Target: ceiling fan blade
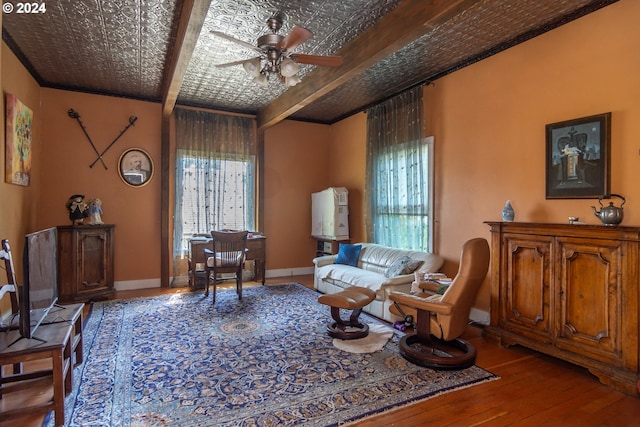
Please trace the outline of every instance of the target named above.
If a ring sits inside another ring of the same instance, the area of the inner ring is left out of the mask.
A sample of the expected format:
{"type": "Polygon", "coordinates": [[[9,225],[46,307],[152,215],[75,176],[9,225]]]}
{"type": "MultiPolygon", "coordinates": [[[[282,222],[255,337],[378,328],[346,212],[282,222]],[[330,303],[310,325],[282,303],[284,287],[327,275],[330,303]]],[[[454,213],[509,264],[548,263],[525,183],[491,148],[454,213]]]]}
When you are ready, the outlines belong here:
{"type": "Polygon", "coordinates": [[[293,50],[294,48],[303,43],[312,36],[312,33],[308,30],[302,27],[294,26],[291,30],[281,41],[277,43],[276,48],[281,49],[285,49],[289,51],[293,50]]]}
{"type": "Polygon", "coordinates": [[[215,64],[216,67],[220,68],[224,68],[233,66],[238,65],[244,65],[244,64],[255,60],[256,59],[260,59],[260,57],[256,57],[258,58],[254,58],[236,61],[227,63],[219,64],[215,64]]]}
{"type": "Polygon", "coordinates": [[[224,33],[217,31],[211,31],[211,33],[219,37],[235,43],[240,45],[248,49],[262,53],[262,50],[255,46],[241,40],[235,38],[224,33]]]}
{"type": "Polygon", "coordinates": [[[306,64],[322,66],[337,67],[342,65],[343,59],[341,56],[322,56],[302,54],[293,54],[288,57],[297,62],[302,64],[306,64]]]}

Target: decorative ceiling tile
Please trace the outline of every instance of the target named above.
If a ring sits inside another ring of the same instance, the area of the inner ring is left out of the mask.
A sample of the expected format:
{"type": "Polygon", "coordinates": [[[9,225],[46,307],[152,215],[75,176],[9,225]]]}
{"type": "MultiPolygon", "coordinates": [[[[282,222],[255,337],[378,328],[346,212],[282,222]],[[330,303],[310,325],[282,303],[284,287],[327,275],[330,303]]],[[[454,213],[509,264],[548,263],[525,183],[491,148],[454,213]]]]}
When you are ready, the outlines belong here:
{"type": "Polygon", "coordinates": [[[161,88],[167,53],[172,41],[170,37],[175,13],[175,1],[164,0],[116,1],[82,0],[46,2],[46,14],[5,14],[3,18],[3,37],[13,49],[42,85],[48,86],[161,100],[161,88]]]}
{"type": "MultiPolygon", "coordinates": [[[[241,65],[225,68],[218,68],[214,65],[254,58],[259,54],[240,45],[214,35],[210,31],[220,31],[232,37],[255,46],[259,36],[270,33],[266,20],[275,15],[283,16],[283,24],[278,34],[285,35],[296,25],[304,27],[314,34],[293,52],[317,55],[331,55],[362,32],[373,25],[400,2],[399,0],[299,1],[273,0],[264,2],[213,0],[185,75],[177,103],[237,112],[255,113],[283,93],[288,88],[277,81],[270,81],[268,87],[264,88],[252,82],[252,77],[245,72],[241,65]]],[[[301,64],[299,74],[302,80],[315,66],[301,64]]]]}
{"type": "MultiPolygon", "coordinates": [[[[43,14],[3,14],[3,39],[42,86],[129,97],[160,102],[183,3],[176,0],[57,0],[46,3],[47,11],[43,14]]],[[[279,34],[287,34],[296,24],[313,32],[312,37],[293,51],[313,55],[333,55],[379,21],[400,4],[402,0],[212,0],[177,99],[178,104],[197,106],[204,108],[255,114],[288,90],[279,81],[270,81],[266,89],[254,83],[240,65],[218,69],[215,65],[257,57],[257,52],[210,33],[218,31],[255,46],[259,36],[270,32],[266,22],[269,17],[279,15],[284,19],[279,34]]],[[[294,113],[292,118],[330,124],[411,87],[442,76],[616,1],[611,0],[481,0],[417,40],[383,59],[327,94],[294,113]]],[[[317,66],[300,64],[301,85],[313,78],[310,74],[317,66]]]]}

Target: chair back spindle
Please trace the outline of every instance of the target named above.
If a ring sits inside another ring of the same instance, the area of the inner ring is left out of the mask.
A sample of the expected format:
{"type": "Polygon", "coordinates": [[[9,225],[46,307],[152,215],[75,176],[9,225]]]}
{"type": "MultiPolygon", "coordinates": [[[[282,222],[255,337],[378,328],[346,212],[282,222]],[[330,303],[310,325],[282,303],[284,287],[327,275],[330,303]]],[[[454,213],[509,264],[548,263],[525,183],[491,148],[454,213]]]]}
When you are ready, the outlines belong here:
{"type": "Polygon", "coordinates": [[[242,299],[242,275],[247,249],[247,241],[248,231],[211,231],[212,245],[211,249],[205,249],[205,256],[207,259],[205,270],[206,270],[207,280],[205,287],[205,295],[208,295],[211,280],[213,280],[213,301],[215,304],[216,288],[219,274],[226,273],[234,273],[236,281],[236,288],[239,299],[242,299]]]}
{"type": "MultiPolygon", "coordinates": [[[[2,298],[5,293],[9,294],[11,309],[11,315],[15,315],[19,312],[18,289],[18,285],[16,279],[14,266],[9,243],[7,239],[3,239],[1,242],[0,257],[4,262],[7,279],[7,285],[0,286],[0,298],[2,298]]],[[[1,325],[0,328],[4,328],[1,325]]]]}

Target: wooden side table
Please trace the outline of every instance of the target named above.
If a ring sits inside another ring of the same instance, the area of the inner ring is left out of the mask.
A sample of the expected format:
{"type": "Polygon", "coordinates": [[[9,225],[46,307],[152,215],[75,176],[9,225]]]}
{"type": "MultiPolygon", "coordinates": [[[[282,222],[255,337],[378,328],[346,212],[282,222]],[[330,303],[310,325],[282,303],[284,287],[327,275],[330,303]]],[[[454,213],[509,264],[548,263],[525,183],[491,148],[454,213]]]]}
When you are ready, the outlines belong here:
{"type": "Polygon", "coordinates": [[[0,368],[0,399],[7,393],[15,389],[22,388],[20,382],[50,376],[53,388],[53,397],[51,401],[35,405],[19,407],[1,413],[3,419],[13,419],[32,412],[39,413],[46,413],[53,410],[55,414],[55,426],[64,425],[65,416],[64,407],[64,397],[71,392],[73,369],[74,365],[81,363],[83,359],[82,342],[83,304],[76,304],[71,306],[59,307],[54,307],[35,332],[34,336],[40,339],[20,339],[19,331],[15,330],[0,335],[0,367],[7,365],[19,366],[25,362],[51,358],[52,368],[38,371],[23,372],[19,371],[6,376],[0,368]]]}
{"type": "Polygon", "coordinates": [[[313,236],[314,239],[317,240],[316,251],[316,257],[318,257],[337,254],[339,250],[339,243],[350,243],[349,239],[342,240],[338,240],[326,237],[318,236],[313,236]]]}
{"type": "Polygon", "coordinates": [[[262,235],[258,236],[254,236],[247,239],[247,247],[248,251],[246,255],[246,260],[253,260],[255,263],[255,281],[261,281],[263,286],[265,285],[266,273],[266,237],[262,235]]]}

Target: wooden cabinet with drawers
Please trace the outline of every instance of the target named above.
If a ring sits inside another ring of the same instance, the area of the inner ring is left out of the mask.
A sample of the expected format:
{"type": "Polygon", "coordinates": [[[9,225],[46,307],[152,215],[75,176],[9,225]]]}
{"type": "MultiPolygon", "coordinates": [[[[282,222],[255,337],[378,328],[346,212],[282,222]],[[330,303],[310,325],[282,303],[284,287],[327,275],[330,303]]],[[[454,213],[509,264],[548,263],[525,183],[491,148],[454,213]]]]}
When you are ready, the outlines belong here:
{"type": "Polygon", "coordinates": [[[491,291],[491,322],[485,331],[487,338],[496,340],[505,345],[519,344],[585,367],[604,383],[630,394],[638,395],[638,382],[640,378],[640,346],[639,342],[640,228],[584,225],[489,222],[492,236],[491,291]]]}
{"type": "Polygon", "coordinates": [[[106,224],[102,225],[85,225],[63,226],[57,227],[58,269],[58,289],[59,299],[63,302],[84,302],[101,299],[114,292],[114,225],[106,224]]]}

